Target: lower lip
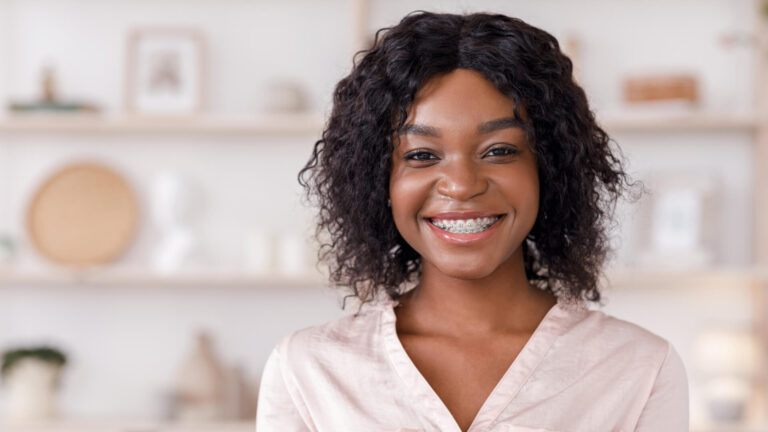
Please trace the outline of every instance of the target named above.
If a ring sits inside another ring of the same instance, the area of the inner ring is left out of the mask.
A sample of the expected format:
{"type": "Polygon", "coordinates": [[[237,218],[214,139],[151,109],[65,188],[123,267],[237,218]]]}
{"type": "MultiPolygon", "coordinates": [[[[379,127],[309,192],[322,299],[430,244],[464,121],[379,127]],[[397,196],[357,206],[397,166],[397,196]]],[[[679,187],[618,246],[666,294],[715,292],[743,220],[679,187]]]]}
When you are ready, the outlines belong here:
{"type": "Polygon", "coordinates": [[[502,222],[506,215],[502,215],[491,227],[484,231],[478,233],[466,234],[453,233],[445,231],[432,224],[429,220],[425,219],[425,221],[437,236],[445,241],[453,244],[466,245],[481,241],[493,235],[501,222],[502,222]]]}

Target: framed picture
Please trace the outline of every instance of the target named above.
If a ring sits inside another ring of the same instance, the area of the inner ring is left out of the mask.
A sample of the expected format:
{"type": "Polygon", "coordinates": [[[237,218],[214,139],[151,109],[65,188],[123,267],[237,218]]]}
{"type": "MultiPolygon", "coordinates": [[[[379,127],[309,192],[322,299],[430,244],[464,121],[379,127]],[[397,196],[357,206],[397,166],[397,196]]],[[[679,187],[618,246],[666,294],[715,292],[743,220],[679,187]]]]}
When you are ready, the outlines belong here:
{"type": "Polygon", "coordinates": [[[128,39],[127,57],[126,109],[129,113],[167,115],[195,114],[201,111],[204,93],[204,45],[201,33],[193,29],[169,28],[146,28],[133,30],[128,39]]]}
{"type": "Polygon", "coordinates": [[[637,238],[641,240],[637,263],[644,268],[675,270],[701,269],[715,264],[719,241],[717,227],[721,224],[720,216],[723,206],[720,185],[723,181],[705,172],[670,171],[653,173],[645,181],[651,188],[651,201],[642,208],[637,227],[638,231],[637,238]]]}

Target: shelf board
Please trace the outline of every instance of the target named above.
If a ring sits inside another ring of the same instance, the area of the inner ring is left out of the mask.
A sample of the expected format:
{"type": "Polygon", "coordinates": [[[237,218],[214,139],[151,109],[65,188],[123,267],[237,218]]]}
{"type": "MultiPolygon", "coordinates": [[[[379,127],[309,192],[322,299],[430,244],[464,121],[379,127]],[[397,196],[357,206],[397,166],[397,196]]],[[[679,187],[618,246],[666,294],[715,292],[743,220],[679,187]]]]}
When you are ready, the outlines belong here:
{"type": "MultiPolygon", "coordinates": [[[[145,422],[135,421],[59,421],[45,422],[22,425],[0,424],[0,430],[8,432],[112,432],[116,430],[129,431],[178,432],[186,431],[195,432],[253,432],[255,427],[255,419],[251,421],[245,421],[206,423],[145,422]]],[[[691,426],[691,432],[757,432],[767,430],[766,425],[758,424],[726,424],[722,425],[691,426]]]]}
{"type": "Polygon", "coordinates": [[[768,425],[764,424],[742,424],[736,423],[738,424],[705,425],[702,426],[692,425],[690,429],[691,432],[764,432],[768,429],[768,425]]]}
{"type": "Polygon", "coordinates": [[[196,423],[160,422],[144,421],[70,421],[66,420],[45,422],[39,422],[27,424],[0,424],[0,430],[5,432],[113,432],[117,430],[124,431],[180,432],[184,431],[197,432],[253,432],[255,427],[255,418],[254,421],[215,422],[207,423],[200,422],[196,423]]]}
{"type": "MultiPolygon", "coordinates": [[[[32,114],[0,117],[0,133],[112,134],[127,133],[269,135],[306,135],[319,136],[325,124],[325,118],[319,114],[278,114],[245,116],[217,115],[200,115],[177,117],[127,116],[109,116],[93,114],[32,114]]],[[[608,133],[631,132],[719,131],[753,131],[759,124],[753,114],[694,113],[690,114],[658,114],[605,113],[598,116],[598,122],[608,133]]]]}
{"type": "Polygon", "coordinates": [[[114,269],[29,271],[11,270],[0,270],[0,287],[44,285],[88,285],[111,286],[177,286],[181,287],[204,286],[238,286],[259,288],[278,287],[297,287],[326,285],[328,280],[318,273],[310,273],[303,275],[283,275],[278,273],[264,274],[250,274],[233,271],[188,271],[168,275],[140,269],[114,269]]]}
{"type": "Polygon", "coordinates": [[[608,270],[605,275],[609,288],[620,288],[640,286],[645,288],[662,287],[673,285],[709,284],[746,285],[768,281],[766,270],[754,267],[736,268],[720,268],[697,270],[656,270],[658,271],[617,268],[608,270]]]}
{"type": "Polygon", "coordinates": [[[219,134],[264,135],[306,135],[319,137],[324,127],[324,118],[318,114],[284,114],[241,116],[225,116],[201,115],[178,117],[120,116],[105,116],[93,114],[33,114],[29,115],[16,115],[0,118],[0,133],[102,134],[137,133],[186,134],[219,134]]]}
{"type": "Polygon", "coordinates": [[[751,132],[757,128],[758,124],[755,115],[747,113],[739,114],[704,112],[687,114],[679,113],[671,114],[653,113],[632,114],[606,113],[597,116],[598,123],[609,133],[632,132],[689,132],[704,131],[708,132],[731,131],[751,132]]]}
{"type": "MultiPolygon", "coordinates": [[[[247,274],[235,270],[197,271],[187,271],[169,275],[160,274],[147,269],[113,269],[109,268],[86,270],[19,270],[7,269],[0,269],[0,287],[43,285],[88,285],[111,286],[237,286],[261,288],[265,287],[301,287],[324,286],[329,283],[328,278],[316,272],[303,275],[288,276],[277,273],[263,274],[247,274]]],[[[703,283],[734,284],[744,285],[768,281],[768,274],[765,270],[753,268],[723,268],[708,270],[653,271],[645,270],[613,269],[606,272],[606,279],[609,288],[620,288],[638,286],[648,287],[703,283]]]]}
{"type": "MultiPolygon", "coordinates": [[[[198,432],[246,432],[253,432],[255,427],[255,421],[250,421],[211,423],[209,424],[201,423],[146,422],[127,421],[105,422],[73,422],[69,421],[53,422],[23,425],[0,424],[0,430],[7,432],[102,432],[119,430],[129,431],[179,432],[183,431],[198,432]]],[[[693,426],[691,432],[757,432],[766,430],[766,425],[746,425],[735,424],[731,425],[706,426],[702,427],[693,426]]]]}

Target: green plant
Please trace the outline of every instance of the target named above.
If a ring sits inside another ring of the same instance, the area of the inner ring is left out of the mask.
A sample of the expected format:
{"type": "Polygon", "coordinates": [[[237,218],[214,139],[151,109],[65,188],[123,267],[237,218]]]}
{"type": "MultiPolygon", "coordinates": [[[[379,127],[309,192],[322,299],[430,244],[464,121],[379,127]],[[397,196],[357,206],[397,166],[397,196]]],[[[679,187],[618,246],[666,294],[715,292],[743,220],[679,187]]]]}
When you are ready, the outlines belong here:
{"type": "Polygon", "coordinates": [[[55,348],[47,346],[39,346],[37,347],[21,348],[8,350],[3,353],[2,360],[2,365],[0,368],[0,376],[5,377],[11,370],[16,363],[25,358],[34,358],[55,364],[62,367],[67,361],[65,354],[55,348]]]}

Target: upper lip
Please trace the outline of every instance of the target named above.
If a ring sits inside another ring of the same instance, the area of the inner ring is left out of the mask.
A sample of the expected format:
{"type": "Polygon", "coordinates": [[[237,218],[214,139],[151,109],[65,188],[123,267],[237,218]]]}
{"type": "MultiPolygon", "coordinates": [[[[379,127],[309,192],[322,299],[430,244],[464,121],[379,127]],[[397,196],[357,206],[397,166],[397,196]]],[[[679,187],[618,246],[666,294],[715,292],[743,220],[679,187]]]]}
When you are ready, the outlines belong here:
{"type": "Polygon", "coordinates": [[[503,215],[503,213],[482,211],[473,211],[469,212],[450,212],[436,213],[425,216],[425,218],[432,219],[471,219],[485,217],[493,217],[503,215]]]}

